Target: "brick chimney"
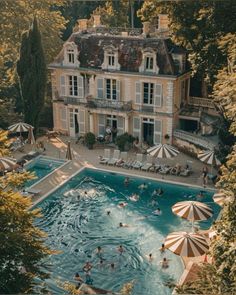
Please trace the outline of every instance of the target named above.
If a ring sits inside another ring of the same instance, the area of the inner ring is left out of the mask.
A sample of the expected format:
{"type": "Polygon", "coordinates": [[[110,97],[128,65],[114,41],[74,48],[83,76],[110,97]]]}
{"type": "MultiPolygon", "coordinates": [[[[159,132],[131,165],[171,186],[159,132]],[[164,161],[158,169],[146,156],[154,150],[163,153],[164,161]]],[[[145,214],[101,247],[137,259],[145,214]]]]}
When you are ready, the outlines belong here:
{"type": "Polygon", "coordinates": [[[142,23],[143,25],[143,35],[145,36],[149,36],[150,32],[150,22],[147,21],[142,23]]]}
{"type": "Polygon", "coordinates": [[[88,20],[86,19],[80,19],[76,22],[78,23],[79,31],[86,31],[88,27],[88,20]]]}
{"type": "Polygon", "coordinates": [[[93,15],[93,27],[97,27],[101,26],[101,15],[93,15]]]}
{"type": "Polygon", "coordinates": [[[167,14],[159,14],[158,17],[159,17],[158,20],[158,30],[168,30],[169,28],[169,19],[167,14]]]}

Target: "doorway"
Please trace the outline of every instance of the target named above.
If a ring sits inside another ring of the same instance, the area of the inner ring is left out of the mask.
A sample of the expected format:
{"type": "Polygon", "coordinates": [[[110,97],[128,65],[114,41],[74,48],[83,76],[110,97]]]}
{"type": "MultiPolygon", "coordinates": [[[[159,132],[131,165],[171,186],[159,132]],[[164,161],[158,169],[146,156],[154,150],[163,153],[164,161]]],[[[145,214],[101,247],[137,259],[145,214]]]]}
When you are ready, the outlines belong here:
{"type": "Polygon", "coordinates": [[[148,143],[148,145],[153,145],[154,131],[154,119],[147,118],[143,118],[143,127],[142,125],[143,129],[142,127],[143,133],[143,141],[148,143]]]}

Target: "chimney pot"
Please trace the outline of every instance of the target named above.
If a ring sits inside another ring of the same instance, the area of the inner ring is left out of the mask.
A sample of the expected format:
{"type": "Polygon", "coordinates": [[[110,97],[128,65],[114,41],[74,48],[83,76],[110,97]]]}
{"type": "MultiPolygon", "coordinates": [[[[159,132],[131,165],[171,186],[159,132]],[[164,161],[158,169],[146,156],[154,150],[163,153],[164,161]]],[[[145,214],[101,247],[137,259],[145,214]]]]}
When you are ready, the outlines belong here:
{"type": "Polygon", "coordinates": [[[101,26],[101,15],[93,15],[93,19],[94,23],[93,25],[94,27],[98,27],[101,26]]]}
{"type": "Polygon", "coordinates": [[[143,22],[143,35],[148,36],[150,33],[150,22],[146,21],[147,22],[143,22]]]}
{"type": "Polygon", "coordinates": [[[86,31],[88,27],[88,20],[86,19],[80,19],[77,21],[78,25],[80,31],[86,31]]]}

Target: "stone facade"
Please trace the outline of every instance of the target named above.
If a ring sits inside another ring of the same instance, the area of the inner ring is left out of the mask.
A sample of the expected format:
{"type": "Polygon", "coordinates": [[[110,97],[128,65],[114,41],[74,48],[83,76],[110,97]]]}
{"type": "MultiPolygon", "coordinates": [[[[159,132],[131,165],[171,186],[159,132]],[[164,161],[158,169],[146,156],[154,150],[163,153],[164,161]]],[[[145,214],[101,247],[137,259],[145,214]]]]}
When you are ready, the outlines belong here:
{"type": "Polygon", "coordinates": [[[105,136],[107,126],[114,129],[118,135],[127,132],[138,138],[142,141],[146,141],[150,144],[155,144],[167,142],[172,142],[173,127],[178,126],[178,116],[175,110],[181,107],[182,95],[185,91],[181,91],[181,81],[190,80],[190,73],[186,70],[185,65],[176,68],[173,58],[173,53],[182,60],[186,53],[181,49],[176,47],[169,39],[162,36],[147,36],[143,34],[133,37],[130,32],[112,35],[109,30],[106,34],[104,27],[97,25],[89,29],[85,26],[83,21],[83,26],[74,32],[64,45],[62,50],[49,67],[52,74],[52,88],[54,129],[74,137],[81,136],[90,130],[97,136],[105,136]]]}

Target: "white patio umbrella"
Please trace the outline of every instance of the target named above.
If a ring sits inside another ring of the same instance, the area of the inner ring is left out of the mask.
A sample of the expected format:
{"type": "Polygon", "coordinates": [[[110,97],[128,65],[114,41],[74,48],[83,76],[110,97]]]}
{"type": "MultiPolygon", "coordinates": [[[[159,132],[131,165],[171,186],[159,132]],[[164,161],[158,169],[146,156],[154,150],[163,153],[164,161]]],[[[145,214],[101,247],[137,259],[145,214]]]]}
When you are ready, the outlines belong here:
{"type": "Polygon", "coordinates": [[[72,155],[71,144],[69,140],[67,144],[66,159],[71,160],[72,160],[72,155]]]}
{"type": "Polygon", "coordinates": [[[19,166],[11,159],[6,157],[0,157],[0,171],[2,171],[9,170],[7,171],[13,170],[17,167],[15,166],[19,166]]]}
{"type": "Polygon", "coordinates": [[[31,127],[29,128],[28,139],[28,144],[33,145],[36,143],[33,131],[33,128],[31,127]]]}
{"type": "Polygon", "coordinates": [[[179,152],[177,149],[170,145],[166,144],[159,144],[155,146],[148,149],[147,152],[149,154],[154,157],[159,158],[171,158],[176,156],[180,153],[179,152]]]}
{"type": "Polygon", "coordinates": [[[227,192],[218,192],[214,194],[213,197],[214,202],[221,206],[225,205],[224,204],[229,202],[233,200],[234,196],[227,192]]]}
{"type": "Polygon", "coordinates": [[[197,201],[181,201],[183,202],[179,202],[172,206],[172,212],[178,216],[182,218],[186,219],[192,222],[192,227],[193,229],[194,221],[201,221],[209,219],[213,214],[213,210],[205,204],[197,201]]]}
{"type": "Polygon", "coordinates": [[[206,151],[201,151],[198,155],[199,160],[207,164],[211,165],[211,174],[212,172],[213,166],[217,166],[221,165],[221,163],[217,158],[214,151],[212,150],[208,150],[206,151]]]}
{"type": "Polygon", "coordinates": [[[21,136],[22,131],[23,132],[25,132],[29,131],[30,127],[31,128],[33,129],[34,127],[28,124],[23,122],[19,122],[19,123],[14,124],[8,127],[8,130],[12,132],[19,132],[21,136]]]}
{"type": "Polygon", "coordinates": [[[209,248],[209,246],[206,240],[202,235],[193,233],[181,232],[173,232],[167,236],[164,242],[165,247],[177,255],[185,257],[192,257],[201,256],[207,252],[209,248]]]}

